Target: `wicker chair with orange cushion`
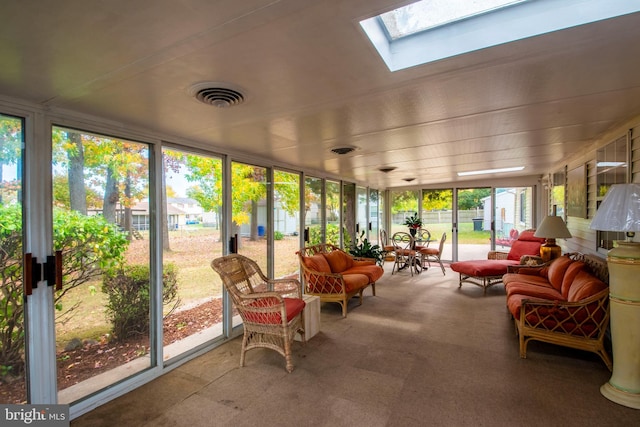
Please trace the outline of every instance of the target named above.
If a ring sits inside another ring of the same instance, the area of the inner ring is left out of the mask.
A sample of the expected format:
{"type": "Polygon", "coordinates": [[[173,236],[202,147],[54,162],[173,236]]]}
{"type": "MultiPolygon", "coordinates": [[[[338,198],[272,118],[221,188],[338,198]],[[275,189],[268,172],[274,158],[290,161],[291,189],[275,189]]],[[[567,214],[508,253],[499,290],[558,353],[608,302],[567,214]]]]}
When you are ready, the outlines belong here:
{"type": "Polygon", "coordinates": [[[211,266],[220,276],[225,287],[229,293],[238,312],[242,319],[244,327],[244,334],[241,351],[240,366],[245,366],[245,352],[254,348],[266,348],[277,351],[285,358],[287,371],[292,373],[293,367],[291,347],[296,334],[300,334],[301,340],[305,341],[303,314],[305,303],[302,297],[302,290],[300,282],[296,279],[270,279],[266,278],[255,261],[238,254],[233,254],[212,260],[211,266]]]}
{"type": "Polygon", "coordinates": [[[541,259],[539,256],[540,250],[540,246],[545,242],[545,238],[540,238],[534,237],[535,230],[526,230],[519,234],[518,239],[513,242],[509,252],[493,251],[489,252],[487,260],[477,260],[461,261],[455,262],[450,265],[451,269],[459,273],[459,288],[464,283],[469,283],[482,287],[484,295],[489,287],[502,282],[502,276],[507,273],[508,267],[512,265],[525,264],[541,264],[541,259]]]}
{"type": "Polygon", "coordinates": [[[299,259],[306,294],[320,297],[321,302],[336,302],[341,305],[343,317],[347,317],[347,303],[354,295],[359,295],[360,305],[363,300],[363,292],[370,284],[375,297],[375,283],[383,274],[384,270],[377,264],[375,259],[356,259],[339,248],[330,244],[321,244],[307,247],[297,252],[299,259]]]}

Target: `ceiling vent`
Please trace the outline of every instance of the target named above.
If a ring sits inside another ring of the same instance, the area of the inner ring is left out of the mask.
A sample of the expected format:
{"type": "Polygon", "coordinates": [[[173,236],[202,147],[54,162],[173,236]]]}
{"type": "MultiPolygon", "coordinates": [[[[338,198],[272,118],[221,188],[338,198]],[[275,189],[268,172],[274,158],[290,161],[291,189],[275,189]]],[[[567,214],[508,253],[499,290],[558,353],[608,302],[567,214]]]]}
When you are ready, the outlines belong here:
{"type": "Polygon", "coordinates": [[[415,178],[411,177],[409,178],[403,178],[403,180],[407,182],[411,182],[415,180],[415,178]]]}
{"type": "Polygon", "coordinates": [[[384,173],[388,173],[398,168],[394,167],[382,167],[378,170],[384,173]]]}
{"type": "Polygon", "coordinates": [[[245,97],[241,91],[237,88],[235,88],[228,84],[208,82],[209,83],[200,83],[192,87],[190,91],[192,95],[201,102],[220,108],[227,108],[241,104],[245,101],[245,97]]]}
{"type": "Polygon", "coordinates": [[[356,150],[356,148],[354,147],[347,146],[345,147],[338,147],[331,149],[332,152],[339,155],[344,155],[352,152],[356,150]]]}

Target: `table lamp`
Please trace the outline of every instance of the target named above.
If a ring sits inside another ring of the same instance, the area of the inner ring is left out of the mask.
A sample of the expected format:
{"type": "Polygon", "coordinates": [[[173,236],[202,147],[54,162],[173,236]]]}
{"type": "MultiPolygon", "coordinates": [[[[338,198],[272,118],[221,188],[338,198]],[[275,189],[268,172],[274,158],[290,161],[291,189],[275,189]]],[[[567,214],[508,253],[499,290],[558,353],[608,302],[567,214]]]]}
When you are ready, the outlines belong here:
{"type": "Polygon", "coordinates": [[[610,323],[613,357],[613,366],[611,379],[600,388],[601,394],[611,401],[631,408],[640,409],[640,281],[640,244],[632,241],[636,231],[640,231],[640,184],[617,184],[610,187],[590,225],[591,229],[604,231],[627,232],[627,241],[619,241],[607,254],[609,277],[610,323]]]}
{"type": "Polygon", "coordinates": [[[544,218],[542,222],[534,234],[535,237],[546,238],[546,242],[540,248],[540,255],[544,263],[561,256],[561,247],[557,245],[555,239],[558,238],[571,238],[572,236],[562,218],[554,215],[551,215],[544,218]]]}

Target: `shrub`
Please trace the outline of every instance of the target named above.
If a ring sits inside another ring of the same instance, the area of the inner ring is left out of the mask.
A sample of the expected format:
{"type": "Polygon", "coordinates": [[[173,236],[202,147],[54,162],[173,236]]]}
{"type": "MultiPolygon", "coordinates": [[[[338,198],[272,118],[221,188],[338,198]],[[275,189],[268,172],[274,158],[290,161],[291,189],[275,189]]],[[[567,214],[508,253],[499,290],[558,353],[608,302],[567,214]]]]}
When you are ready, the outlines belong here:
{"type": "MultiPolygon", "coordinates": [[[[70,290],[101,275],[103,268],[118,265],[122,260],[128,244],[125,233],[120,232],[116,225],[108,223],[102,216],[86,216],[74,211],[54,209],[53,217],[54,227],[53,233],[54,247],[63,251],[63,291],[55,293],[55,306],[60,314],[57,319],[72,312],[77,306],[62,308],[60,300],[70,290]]],[[[22,243],[22,213],[20,204],[0,205],[0,375],[8,373],[19,375],[24,365],[24,319],[22,271],[23,248],[22,243]]]]}
{"type": "MultiPolygon", "coordinates": [[[[326,224],[326,237],[325,241],[329,243],[339,244],[340,240],[339,231],[339,226],[335,224],[326,224]]],[[[309,227],[309,244],[314,245],[322,243],[321,229],[321,225],[314,225],[309,227]]]]}
{"type": "Polygon", "coordinates": [[[278,231],[274,231],[274,240],[282,240],[284,238],[284,234],[282,232],[278,231]]]}
{"type": "MultiPolygon", "coordinates": [[[[122,269],[110,271],[104,275],[102,290],[109,297],[105,308],[107,317],[112,325],[112,331],[116,340],[122,340],[139,335],[145,335],[149,333],[150,325],[150,269],[148,265],[126,265],[122,269]]],[[[172,262],[163,266],[163,305],[173,304],[172,311],[179,303],[177,296],[177,268],[172,262]]]]}

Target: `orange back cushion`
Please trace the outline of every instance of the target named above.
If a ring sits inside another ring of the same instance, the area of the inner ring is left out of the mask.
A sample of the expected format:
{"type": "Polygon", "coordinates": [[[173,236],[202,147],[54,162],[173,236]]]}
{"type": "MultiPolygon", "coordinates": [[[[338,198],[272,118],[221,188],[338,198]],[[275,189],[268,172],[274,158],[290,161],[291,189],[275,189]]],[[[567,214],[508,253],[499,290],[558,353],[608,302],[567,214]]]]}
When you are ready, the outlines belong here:
{"type": "Polygon", "coordinates": [[[585,268],[584,262],[580,261],[575,261],[570,264],[565,273],[563,278],[561,292],[563,297],[567,300],[570,287],[577,274],[585,268]]]}
{"type": "Polygon", "coordinates": [[[583,270],[578,273],[574,279],[568,291],[568,302],[576,302],[591,296],[608,287],[605,283],[583,270]]]}
{"type": "Polygon", "coordinates": [[[507,259],[512,260],[519,261],[523,255],[539,255],[540,251],[540,246],[545,242],[545,238],[540,238],[534,237],[534,231],[523,231],[519,236],[517,240],[513,242],[511,249],[508,254],[507,259]]]}
{"type": "Polygon", "coordinates": [[[331,272],[336,273],[340,273],[352,267],[353,265],[353,260],[351,256],[342,251],[335,250],[328,253],[323,254],[331,269],[331,272]]]}
{"type": "Polygon", "coordinates": [[[303,261],[306,267],[311,270],[317,272],[328,273],[332,273],[330,266],[325,258],[322,254],[314,254],[316,255],[303,257],[303,261]]]}
{"type": "Polygon", "coordinates": [[[547,277],[552,286],[558,291],[561,291],[565,274],[568,268],[572,261],[568,256],[562,256],[552,261],[548,268],[547,277]]]}

